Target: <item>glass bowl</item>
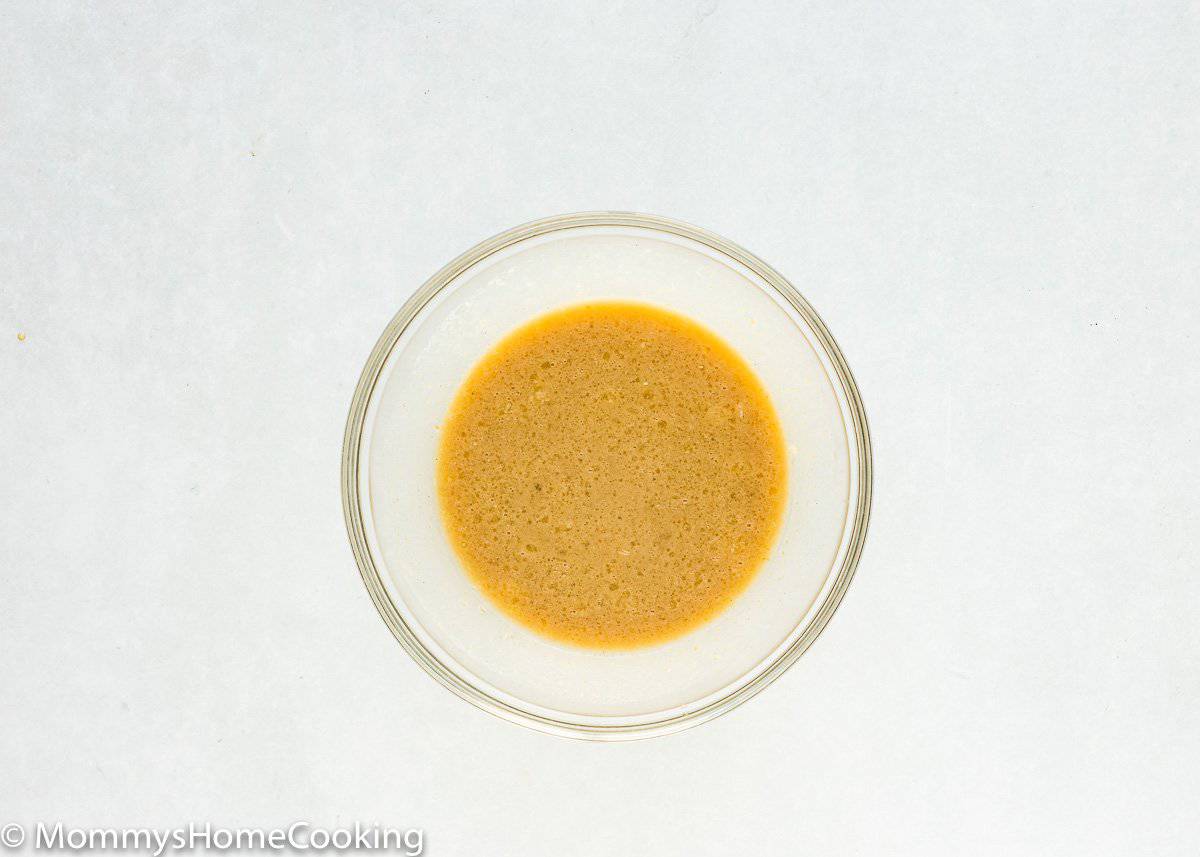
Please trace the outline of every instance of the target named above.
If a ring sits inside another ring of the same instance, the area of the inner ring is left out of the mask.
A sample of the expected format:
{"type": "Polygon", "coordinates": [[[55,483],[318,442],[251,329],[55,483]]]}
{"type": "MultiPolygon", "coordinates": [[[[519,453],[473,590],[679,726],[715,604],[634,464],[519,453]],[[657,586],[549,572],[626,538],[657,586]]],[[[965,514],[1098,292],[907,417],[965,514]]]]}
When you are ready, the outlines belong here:
{"type": "Polygon", "coordinates": [[[475,705],[506,720],[554,734],[600,740],[624,740],[664,734],[707,721],[734,708],[773,682],[806,650],[829,621],[853,576],[867,530],[872,484],[870,442],[862,402],[846,362],[827,328],[796,289],[762,260],[714,234],[667,218],[619,212],[561,215],[529,223],[482,242],[444,267],[415,293],[388,324],[366,363],[353,398],[345,435],[342,466],[343,503],[349,538],[363,580],[382,618],[408,653],[441,684],[475,705]],[[742,595],[719,616],[680,638],[631,651],[578,648],[540,636],[504,615],[473,585],[452,551],[441,524],[434,479],[440,423],[466,373],[505,333],[556,308],[597,300],[637,301],[678,312],[708,327],[736,350],[761,378],[780,416],[789,454],[788,498],[784,521],[771,555],[742,595]]]}

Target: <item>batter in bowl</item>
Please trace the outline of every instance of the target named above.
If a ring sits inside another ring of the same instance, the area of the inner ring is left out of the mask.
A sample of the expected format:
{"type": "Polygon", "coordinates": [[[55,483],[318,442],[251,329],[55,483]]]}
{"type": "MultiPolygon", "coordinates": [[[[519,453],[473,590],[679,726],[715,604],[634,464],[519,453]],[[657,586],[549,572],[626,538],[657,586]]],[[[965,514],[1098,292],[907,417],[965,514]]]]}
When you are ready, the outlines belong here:
{"type": "Polygon", "coordinates": [[[765,389],[739,355],[703,327],[679,315],[647,305],[614,302],[581,305],[542,316],[504,338],[473,369],[458,392],[442,430],[437,473],[440,507],[448,536],[467,572],[489,599],[514,620],[559,641],[595,648],[629,648],[671,640],[715,616],[745,589],[768,554],[780,526],[785,502],[787,465],[782,430],[765,389]]]}

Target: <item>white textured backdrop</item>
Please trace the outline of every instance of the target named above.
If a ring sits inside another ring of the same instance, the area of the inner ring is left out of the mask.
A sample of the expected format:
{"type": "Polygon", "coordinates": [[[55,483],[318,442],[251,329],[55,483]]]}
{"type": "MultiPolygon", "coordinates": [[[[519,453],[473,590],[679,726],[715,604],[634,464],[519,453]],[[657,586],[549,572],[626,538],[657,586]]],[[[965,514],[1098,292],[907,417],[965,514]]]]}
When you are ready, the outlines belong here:
{"type": "Polygon", "coordinates": [[[780,854],[1194,854],[1200,845],[1200,578],[1198,574],[1200,386],[1200,9],[1193,3],[494,3],[68,4],[0,2],[0,823],[63,819],[69,825],[279,824],[293,819],[423,826],[434,855],[780,854]],[[818,644],[773,688],[727,718],[670,738],[613,747],[556,740],[490,719],[442,690],[406,657],[372,609],[345,541],[338,492],[339,445],[352,387],[376,335],[407,295],[446,260],[486,236],[540,215],[596,208],[641,210],[692,221],[750,247],[798,284],[837,336],[862,387],[876,443],[876,506],[864,560],[845,602],[818,644]]]}

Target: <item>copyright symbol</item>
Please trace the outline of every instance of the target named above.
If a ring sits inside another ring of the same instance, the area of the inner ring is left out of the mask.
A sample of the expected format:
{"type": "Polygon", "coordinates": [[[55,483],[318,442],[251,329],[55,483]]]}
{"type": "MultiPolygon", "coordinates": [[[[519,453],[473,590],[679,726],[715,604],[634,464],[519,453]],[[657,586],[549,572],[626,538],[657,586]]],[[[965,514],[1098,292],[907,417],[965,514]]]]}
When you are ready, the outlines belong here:
{"type": "Polygon", "coordinates": [[[15,823],[10,823],[0,829],[0,843],[9,848],[15,848],[20,846],[25,840],[25,833],[22,827],[15,823]]]}

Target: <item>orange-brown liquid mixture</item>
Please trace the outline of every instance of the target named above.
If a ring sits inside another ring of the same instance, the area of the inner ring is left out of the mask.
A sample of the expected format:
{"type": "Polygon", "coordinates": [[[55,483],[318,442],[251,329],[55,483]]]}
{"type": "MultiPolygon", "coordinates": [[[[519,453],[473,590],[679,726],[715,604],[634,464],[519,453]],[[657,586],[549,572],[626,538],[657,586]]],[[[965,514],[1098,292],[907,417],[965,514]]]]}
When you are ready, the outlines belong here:
{"type": "Polygon", "coordinates": [[[724,609],[747,585],[769,552],[780,524],[786,488],[786,459],[781,427],[764,389],[741,358],[712,334],[679,315],[637,304],[605,303],[579,306],[544,316],[505,338],[475,367],[457,394],[443,431],[437,468],[441,511],[453,546],[475,583],[509,616],[550,637],[590,647],[623,648],[658,642],[686,632],[724,609]]]}

